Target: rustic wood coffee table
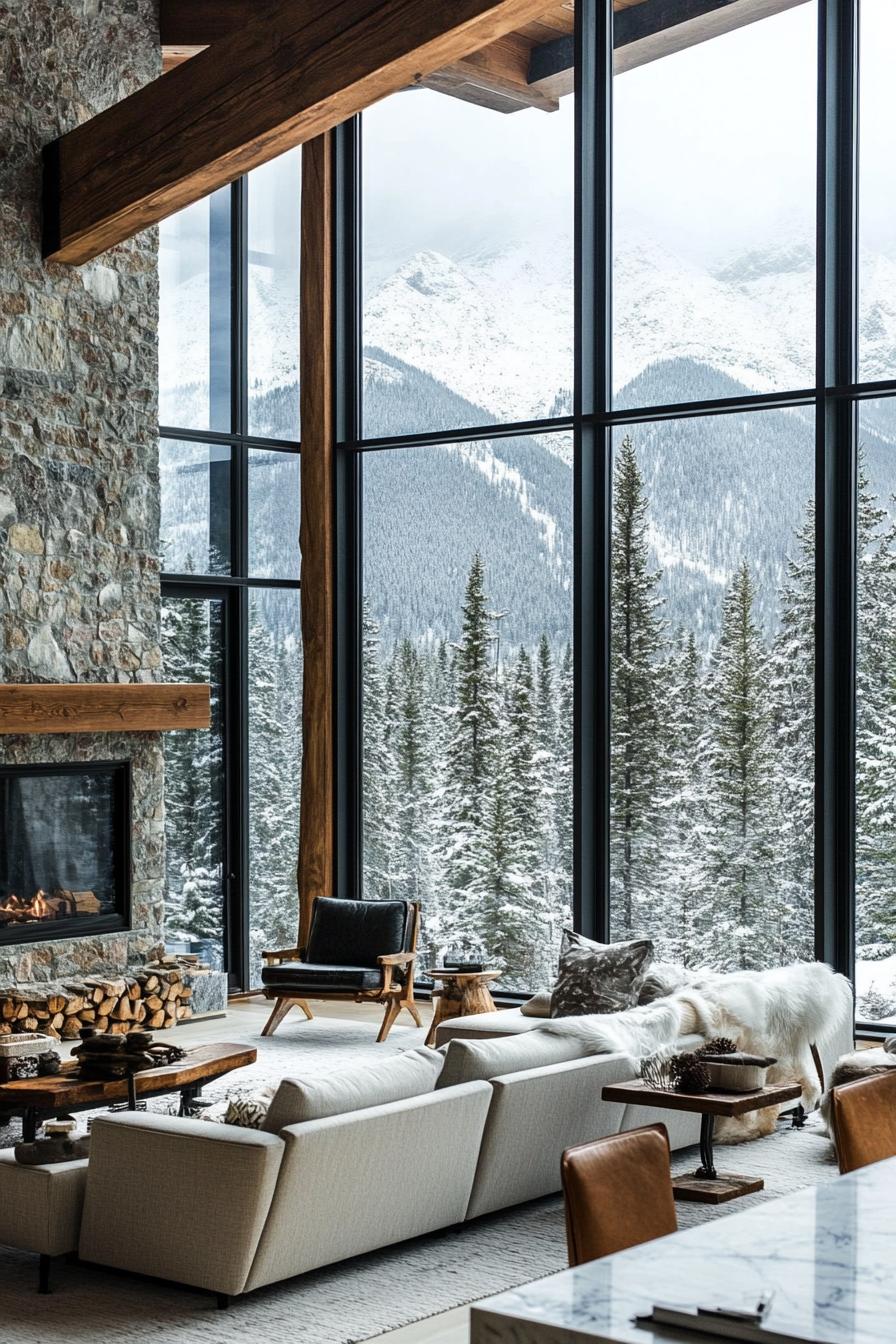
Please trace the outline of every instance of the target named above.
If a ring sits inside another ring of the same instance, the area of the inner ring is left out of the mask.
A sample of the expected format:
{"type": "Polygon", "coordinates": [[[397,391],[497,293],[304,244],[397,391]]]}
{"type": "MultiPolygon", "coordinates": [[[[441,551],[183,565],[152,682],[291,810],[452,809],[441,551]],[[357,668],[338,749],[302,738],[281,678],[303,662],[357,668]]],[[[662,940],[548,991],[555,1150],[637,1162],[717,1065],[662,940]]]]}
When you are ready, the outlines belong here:
{"type": "Polygon", "coordinates": [[[453,1018],[496,1011],[496,1006],[489,990],[488,985],[500,977],[500,972],[496,970],[486,970],[478,972],[464,972],[447,969],[433,969],[426,973],[434,982],[441,982],[441,988],[432,990],[435,1002],[433,1019],[425,1042],[426,1046],[432,1046],[435,1041],[437,1028],[442,1021],[453,1018]]]}
{"type": "Polygon", "coordinates": [[[32,1142],[42,1121],[75,1111],[100,1108],[106,1105],[178,1091],[181,1095],[180,1114],[186,1114],[205,1084],[233,1070],[250,1065],[256,1061],[257,1053],[254,1048],[237,1044],[207,1044],[188,1050],[184,1058],[176,1063],[143,1071],[133,1076],[134,1088],[131,1095],[128,1079],[104,1080],[82,1079],[77,1073],[77,1060],[64,1060],[60,1074],[15,1081],[0,1085],[0,1115],[22,1115],[23,1141],[32,1142]]]}
{"type": "Polygon", "coordinates": [[[765,1182],[759,1178],[716,1172],[712,1145],[715,1116],[732,1117],[799,1099],[802,1089],[796,1084],[770,1085],[744,1093],[717,1091],[690,1094],[654,1088],[640,1080],[603,1086],[602,1099],[630,1105],[639,1105],[699,1113],[701,1117],[700,1152],[701,1167],[691,1176],[673,1178],[673,1191],[676,1199],[717,1204],[762,1190],[765,1182]]]}

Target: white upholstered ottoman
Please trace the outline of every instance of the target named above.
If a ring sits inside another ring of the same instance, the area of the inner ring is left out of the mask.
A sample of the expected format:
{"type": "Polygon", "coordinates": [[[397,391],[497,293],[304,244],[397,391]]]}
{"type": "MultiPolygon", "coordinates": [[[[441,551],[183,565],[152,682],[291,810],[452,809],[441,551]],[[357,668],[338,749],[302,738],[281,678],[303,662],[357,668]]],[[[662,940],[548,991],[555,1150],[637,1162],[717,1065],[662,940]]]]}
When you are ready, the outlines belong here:
{"type": "Polygon", "coordinates": [[[42,1166],[26,1166],[16,1162],[12,1149],[0,1150],[0,1244],[39,1255],[39,1292],[49,1292],[50,1258],[77,1250],[88,1163],[87,1159],[42,1166]]]}

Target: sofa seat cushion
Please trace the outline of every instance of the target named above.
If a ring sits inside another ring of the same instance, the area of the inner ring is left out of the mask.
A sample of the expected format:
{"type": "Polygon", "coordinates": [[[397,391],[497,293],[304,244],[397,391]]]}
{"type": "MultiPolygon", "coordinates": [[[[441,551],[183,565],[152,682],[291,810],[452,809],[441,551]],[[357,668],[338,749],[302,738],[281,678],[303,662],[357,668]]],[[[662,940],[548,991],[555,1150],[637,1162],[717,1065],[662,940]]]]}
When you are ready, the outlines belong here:
{"type": "Polygon", "coordinates": [[[586,1057],[590,1053],[581,1039],[548,1032],[542,1029],[479,1039],[452,1039],[445,1049],[445,1064],[437,1084],[438,1088],[480,1080],[490,1081],[495,1078],[586,1057]]]}
{"type": "Polygon", "coordinates": [[[443,1058],[439,1052],[423,1047],[378,1060],[374,1063],[347,1066],[337,1073],[281,1080],[262,1127],[265,1131],[276,1133],[288,1126],[362,1110],[408,1099],[433,1091],[443,1067],[443,1058]]]}
{"type": "Polygon", "coordinates": [[[319,897],[314,903],[307,952],[307,962],[323,965],[342,966],[349,965],[377,968],[379,956],[398,953],[405,950],[410,924],[410,903],[401,900],[381,901],[374,900],[364,901],[319,897]]]}
{"type": "Polygon", "coordinates": [[[383,981],[382,970],[361,966],[320,964],[293,961],[264,967],[262,971],[262,981],[267,989],[282,990],[284,994],[312,994],[326,990],[335,991],[362,991],[379,989],[383,981]]]}
{"type": "Polygon", "coordinates": [[[25,1251],[54,1256],[76,1250],[87,1179],[88,1161],[84,1159],[50,1165],[28,1166],[17,1163],[12,1149],[0,1151],[0,1243],[25,1251]]]}

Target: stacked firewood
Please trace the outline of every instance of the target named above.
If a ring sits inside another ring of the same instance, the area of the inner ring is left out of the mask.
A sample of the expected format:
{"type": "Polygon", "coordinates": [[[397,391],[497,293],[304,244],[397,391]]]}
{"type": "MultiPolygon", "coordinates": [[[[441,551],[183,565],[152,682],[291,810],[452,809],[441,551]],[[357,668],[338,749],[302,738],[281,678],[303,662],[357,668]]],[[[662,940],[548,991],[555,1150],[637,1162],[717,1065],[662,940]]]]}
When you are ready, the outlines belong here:
{"type": "Polygon", "coordinates": [[[127,1034],[132,1031],[170,1028],[191,1017],[192,987],[186,983],[182,971],[148,968],[132,975],[116,978],[87,977],[83,980],[43,986],[0,988],[0,1036],[23,1032],[40,1032],[58,1039],[74,1040],[83,1028],[90,1027],[101,1033],[127,1034]]]}

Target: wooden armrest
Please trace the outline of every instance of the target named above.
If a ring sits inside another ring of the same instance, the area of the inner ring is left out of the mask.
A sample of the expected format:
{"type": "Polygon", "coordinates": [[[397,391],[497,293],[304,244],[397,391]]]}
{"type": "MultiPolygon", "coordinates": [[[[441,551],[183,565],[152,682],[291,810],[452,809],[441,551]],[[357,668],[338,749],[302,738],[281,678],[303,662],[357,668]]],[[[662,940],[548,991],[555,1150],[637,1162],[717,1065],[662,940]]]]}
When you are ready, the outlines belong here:
{"type": "Polygon", "coordinates": [[[262,951],[261,955],[264,960],[304,959],[305,952],[305,948],[290,948],[280,950],[262,951]]]}
{"type": "Polygon", "coordinates": [[[417,954],[413,952],[405,952],[401,953],[393,954],[378,957],[378,963],[382,966],[403,966],[408,965],[414,962],[417,954]]]}

